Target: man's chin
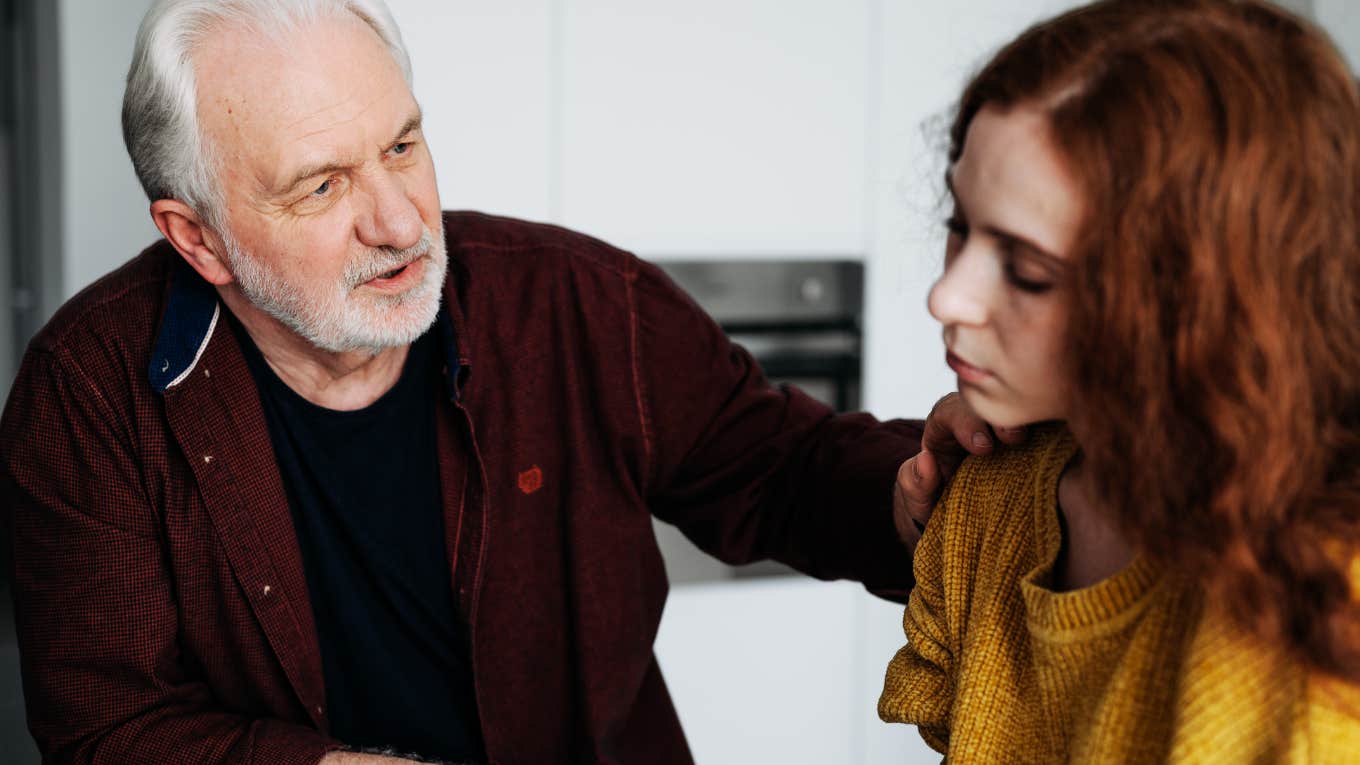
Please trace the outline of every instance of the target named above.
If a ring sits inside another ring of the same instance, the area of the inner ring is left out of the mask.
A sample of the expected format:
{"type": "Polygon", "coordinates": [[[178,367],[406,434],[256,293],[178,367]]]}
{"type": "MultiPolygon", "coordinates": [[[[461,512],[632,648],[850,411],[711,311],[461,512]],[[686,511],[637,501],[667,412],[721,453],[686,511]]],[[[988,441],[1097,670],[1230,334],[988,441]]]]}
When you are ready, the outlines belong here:
{"type": "Polygon", "coordinates": [[[403,295],[398,303],[387,297],[379,304],[363,312],[367,315],[367,321],[363,322],[363,330],[353,333],[352,339],[364,341],[360,344],[367,348],[384,348],[408,345],[423,336],[435,323],[440,305],[440,291],[429,291],[422,283],[403,295]]]}

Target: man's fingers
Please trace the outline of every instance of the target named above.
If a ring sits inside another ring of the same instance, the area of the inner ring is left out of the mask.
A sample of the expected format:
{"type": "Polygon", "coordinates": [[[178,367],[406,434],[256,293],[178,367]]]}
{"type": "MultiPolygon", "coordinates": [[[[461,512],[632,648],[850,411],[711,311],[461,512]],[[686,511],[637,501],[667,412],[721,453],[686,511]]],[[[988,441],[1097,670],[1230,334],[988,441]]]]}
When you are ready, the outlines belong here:
{"type": "Polygon", "coordinates": [[[992,432],[989,426],[968,407],[957,393],[950,393],[938,401],[927,418],[922,438],[923,448],[943,457],[946,461],[955,464],[967,453],[978,454],[989,454],[994,444],[992,432]]]}
{"type": "Polygon", "coordinates": [[[929,519],[943,485],[941,473],[933,456],[928,450],[923,450],[909,461],[910,482],[903,489],[909,515],[922,529],[929,519]]]}
{"type": "Polygon", "coordinates": [[[899,470],[894,495],[894,519],[900,535],[907,546],[913,549],[931,514],[943,483],[938,464],[930,452],[924,450],[903,463],[899,470]]]}

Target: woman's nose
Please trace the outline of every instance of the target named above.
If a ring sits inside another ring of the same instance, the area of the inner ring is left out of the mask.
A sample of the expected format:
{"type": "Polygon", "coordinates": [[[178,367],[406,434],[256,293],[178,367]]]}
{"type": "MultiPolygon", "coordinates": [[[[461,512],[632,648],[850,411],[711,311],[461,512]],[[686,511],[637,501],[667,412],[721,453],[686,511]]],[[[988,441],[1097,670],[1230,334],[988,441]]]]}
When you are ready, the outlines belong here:
{"type": "Polygon", "coordinates": [[[980,248],[965,244],[946,267],[945,271],[932,287],[928,297],[928,308],[932,316],[946,326],[955,324],[972,325],[984,325],[988,318],[989,296],[997,285],[997,273],[989,255],[980,248]]]}

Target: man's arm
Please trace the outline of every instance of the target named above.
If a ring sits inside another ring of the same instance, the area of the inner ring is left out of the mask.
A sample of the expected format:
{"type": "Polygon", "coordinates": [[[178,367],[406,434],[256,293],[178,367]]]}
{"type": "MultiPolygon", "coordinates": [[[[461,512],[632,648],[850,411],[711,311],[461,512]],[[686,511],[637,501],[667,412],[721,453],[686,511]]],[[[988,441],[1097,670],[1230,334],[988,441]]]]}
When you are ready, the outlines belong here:
{"type": "Polygon", "coordinates": [[[641,262],[629,296],[634,344],[634,384],[644,434],[646,496],[654,515],[679,527],[698,547],[734,565],[770,557],[821,579],[854,578],[875,589],[905,594],[911,583],[910,555],[900,543],[892,512],[893,487],[900,464],[919,450],[922,427],[919,422],[881,422],[865,414],[837,415],[799,390],[772,388],[748,353],[729,342],[720,329],[656,267],[641,262]]]}
{"type": "Polygon", "coordinates": [[[939,401],[926,424],[914,421],[881,422],[866,414],[837,414],[798,390],[772,388],[747,352],[729,342],[720,329],[656,267],[642,263],[631,296],[636,355],[635,384],[648,445],[648,499],[655,515],[676,525],[701,548],[732,564],[773,557],[817,578],[855,578],[883,595],[904,598],[911,585],[911,552],[947,477],[968,453],[986,454],[997,441],[1017,442],[1022,432],[994,433],[953,394],[939,401]]]}
{"type": "Polygon", "coordinates": [[[16,616],[29,726],[47,763],[272,763],[312,765],[340,745],[308,727],[277,720],[246,718],[218,707],[210,689],[194,675],[178,644],[179,617],[155,511],[142,480],[130,414],[111,405],[119,393],[101,388],[59,351],[29,351],[15,383],[0,426],[0,479],[6,519],[12,530],[16,616]]]}

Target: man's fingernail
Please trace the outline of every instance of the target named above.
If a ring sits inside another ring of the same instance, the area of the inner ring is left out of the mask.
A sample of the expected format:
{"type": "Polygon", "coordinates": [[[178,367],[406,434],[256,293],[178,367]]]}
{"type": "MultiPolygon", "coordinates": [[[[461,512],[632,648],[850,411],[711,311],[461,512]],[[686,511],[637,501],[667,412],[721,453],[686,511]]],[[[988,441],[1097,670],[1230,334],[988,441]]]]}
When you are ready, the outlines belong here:
{"type": "Polygon", "coordinates": [[[914,478],[918,481],[923,480],[919,470],[918,464],[916,458],[909,461],[911,472],[914,478]]]}
{"type": "Polygon", "coordinates": [[[984,448],[991,446],[991,439],[981,432],[973,433],[972,440],[973,447],[984,448]]]}

